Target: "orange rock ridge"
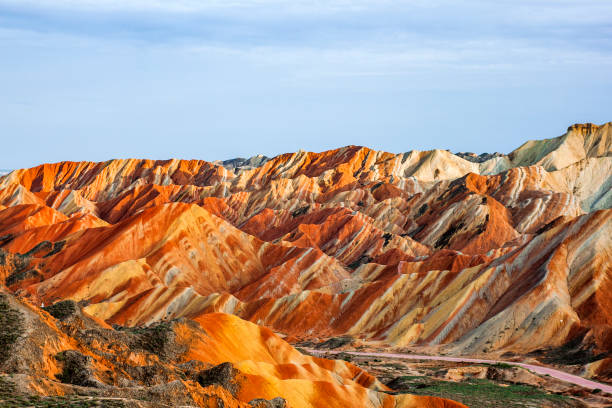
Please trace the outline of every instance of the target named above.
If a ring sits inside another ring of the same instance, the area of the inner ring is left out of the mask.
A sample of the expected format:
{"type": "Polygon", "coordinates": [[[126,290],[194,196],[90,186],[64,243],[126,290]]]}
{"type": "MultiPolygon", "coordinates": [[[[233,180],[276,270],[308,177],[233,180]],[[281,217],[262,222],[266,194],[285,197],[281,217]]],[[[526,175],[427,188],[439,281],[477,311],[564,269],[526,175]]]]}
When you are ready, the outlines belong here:
{"type": "MultiPolygon", "coordinates": [[[[193,160],[112,160],[105,162],[64,162],[17,170],[0,178],[0,249],[21,266],[7,263],[0,268],[5,284],[12,292],[36,304],[50,304],[66,298],[84,303],[87,313],[110,324],[139,325],[183,317],[203,322],[211,311],[232,314],[300,340],[345,335],[394,345],[441,345],[457,353],[525,352],[559,346],[580,337],[583,346],[605,354],[612,351],[611,283],[612,263],[612,124],[600,125],[575,125],[559,138],[528,142],[511,153],[477,163],[441,150],[392,154],[354,145],[321,153],[299,152],[280,155],[256,167],[226,169],[223,165],[193,160]]],[[[589,375],[609,376],[609,365],[602,361],[589,375]]],[[[283,378],[282,371],[270,371],[271,378],[283,378]]]]}

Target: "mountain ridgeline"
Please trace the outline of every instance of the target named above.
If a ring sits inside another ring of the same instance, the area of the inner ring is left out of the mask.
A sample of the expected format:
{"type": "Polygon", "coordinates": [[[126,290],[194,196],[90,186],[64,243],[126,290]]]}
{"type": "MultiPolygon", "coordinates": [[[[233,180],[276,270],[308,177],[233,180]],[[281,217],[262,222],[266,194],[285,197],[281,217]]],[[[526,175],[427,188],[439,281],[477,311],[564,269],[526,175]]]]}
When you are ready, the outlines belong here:
{"type": "MultiPolygon", "coordinates": [[[[612,235],[612,122],[601,125],[576,124],[557,138],[527,142],[509,154],[454,154],[445,150],[417,151],[395,154],[353,146],[317,153],[300,151],[269,158],[262,156],[224,161],[123,159],[100,162],[62,162],[13,171],[0,177],[0,278],[3,294],[23,313],[53,336],[49,316],[38,307],[72,300],[87,323],[112,331],[113,324],[132,336],[137,328],[171,324],[174,337],[199,339],[194,344],[208,341],[199,331],[218,325],[230,333],[234,326],[254,332],[270,353],[256,349],[256,360],[237,366],[240,375],[262,377],[257,380],[268,385],[261,398],[285,397],[294,406],[304,406],[283,381],[299,378],[321,387],[320,378],[335,386],[338,376],[355,383],[351,395],[373,406],[419,406],[417,402],[383,393],[385,387],[373,380],[360,384],[354,366],[329,366],[320,359],[302,361],[308,373],[279,374],[280,366],[291,364],[286,353],[298,353],[271,331],[295,342],[346,336],[396,347],[413,346],[435,347],[448,353],[477,355],[572,350],[580,354],[585,375],[604,380],[612,379],[612,235]],[[200,329],[189,324],[202,321],[200,329]]],[[[83,343],[82,354],[91,356],[91,381],[113,382],[95,372],[118,371],[83,343]]],[[[260,395],[244,385],[242,394],[215,396],[241,405],[260,395]]],[[[46,353],[36,361],[50,377],[59,367],[46,353]]],[[[177,373],[177,379],[194,401],[204,399],[177,373]]],[[[61,338],[52,353],[68,349],[70,340],[61,338]]],[[[161,357],[160,365],[184,364],[174,357],[161,357]]],[[[430,405],[455,403],[431,398],[430,405]]],[[[208,357],[207,363],[219,364],[225,359],[208,357]]],[[[337,392],[338,402],[354,398],[337,392]]]]}

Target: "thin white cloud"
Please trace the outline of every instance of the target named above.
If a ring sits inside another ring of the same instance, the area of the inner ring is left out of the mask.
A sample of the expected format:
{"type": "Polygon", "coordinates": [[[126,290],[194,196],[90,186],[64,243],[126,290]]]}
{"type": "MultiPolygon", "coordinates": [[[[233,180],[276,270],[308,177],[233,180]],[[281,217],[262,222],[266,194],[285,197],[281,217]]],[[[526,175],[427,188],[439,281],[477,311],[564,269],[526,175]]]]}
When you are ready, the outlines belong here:
{"type": "Polygon", "coordinates": [[[12,4],[16,7],[67,11],[60,24],[45,22],[45,13],[30,26],[21,23],[25,18],[18,18],[14,28],[0,30],[0,39],[6,47],[18,49],[107,49],[109,53],[128,52],[131,46],[144,47],[158,54],[197,60],[201,64],[208,59],[220,65],[231,64],[275,72],[283,83],[351,78],[403,77],[420,79],[408,82],[420,87],[461,87],[498,85],[502,80],[532,86],[545,76],[558,77],[586,76],[603,77],[605,72],[612,69],[612,51],[596,29],[605,30],[611,23],[593,26],[593,21],[600,21],[612,2],[584,1],[583,7],[591,10],[591,20],[573,22],[579,25],[570,29],[563,25],[573,12],[582,17],[586,12],[577,12],[575,2],[538,0],[501,1],[494,3],[476,0],[462,2],[462,15],[457,15],[458,5],[449,1],[389,1],[341,0],[317,1],[253,0],[207,1],[181,0],[172,2],[152,0],[0,0],[0,5],[12,4]],[[343,7],[351,8],[358,13],[350,18],[341,13],[326,19],[292,15],[258,21],[248,9],[254,9],[283,14],[301,8],[310,12],[334,12],[343,7]],[[180,15],[207,14],[208,20],[163,19],[159,16],[167,13],[180,15]],[[112,14],[96,21],[96,14],[80,14],[103,9],[112,14]],[[387,7],[383,14],[359,14],[365,9],[373,10],[387,7]],[[553,20],[559,22],[558,26],[542,28],[540,22],[553,20]],[[219,11],[233,9],[239,14],[229,17],[219,11]],[[400,15],[407,6],[418,15],[400,15]],[[127,12],[140,12],[145,14],[118,17],[127,12]],[[251,16],[245,20],[236,16],[251,16]]]}
{"type": "Polygon", "coordinates": [[[612,10],[612,3],[608,0],[498,0],[494,2],[487,0],[466,0],[459,2],[451,0],[174,0],[170,1],[166,0],[0,0],[0,5],[16,7],[40,8],[48,10],[95,11],[137,11],[160,12],[206,12],[227,9],[240,9],[251,10],[259,8],[280,11],[316,12],[357,10],[404,9],[411,8],[449,10],[479,11],[487,16],[498,15],[508,15],[517,18],[540,22],[555,21],[590,22],[607,20],[612,10]]]}
{"type": "Polygon", "coordinates": [[[612,33],[612,0],[587,0],[579,2],[562,0],[499,0],[494,2],[482,0],[470,0],[459,2],[448,0],[377,0],[207,0],[176,0],[172,1],[148,0],[0,0],[0,9],[5,27],[21,28],[44,32],[60,32],[105,38],[117,37],[157,42],[180,41],[187,39],[195,44],[223,44],[233,47],[274,46],[333,48],[344,48],[375,41],[384,46],[411,42],[440,41],[444,42],[487,41],[521,41],[535,48],[592,48],[607,53],[612,52],[609,38],[612,33]]]}
{"type": "MultiPolygon", "coordinates": [[[[392,5],[398,1],[388,0],[379,0],[375,2],[367,0],[337,0],[319,1],[297,0],[292,1],[284,0],[177,0],[170,1],[154,0],[1,0],[0,4],[23,7],[41,8],[49,10],[96,11],[131,11],[192,13],[234,9],[240,9],[251,10],[259,8],[265,8],[278,11],[305,12],[322,12],[356,10],[363,10],[392,5]]],[[[423,1],[413,1],[412,4],[427,4],[423,1]]]]}

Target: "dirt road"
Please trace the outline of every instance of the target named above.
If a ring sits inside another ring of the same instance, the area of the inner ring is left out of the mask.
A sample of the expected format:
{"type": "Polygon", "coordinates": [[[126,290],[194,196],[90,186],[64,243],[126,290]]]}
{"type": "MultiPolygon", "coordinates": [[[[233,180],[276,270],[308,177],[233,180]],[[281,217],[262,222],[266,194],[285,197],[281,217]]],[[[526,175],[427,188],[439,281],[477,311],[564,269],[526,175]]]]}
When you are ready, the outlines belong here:
{"type": "MultiPolygon", "coordinates": [[[[364,356],[405,359],[420,360],[431,360],[457,362],[496,364],[500,363],[513,365],[525,368],[541,375],[549,375],[560,380],[591,389],[600,389],[604,392],[612,394],[612,386],[590,380],[558,370],[552,368],[536,365],[509,361],[505,361],[481,359],[457,357],[419,355],[412,354],[394,353],[343,351],[341,352],[357,356],[364,356]]],[[[314,354],[337,354],[341,351],[327,351],[308,349],[308,351],[314,354]]]]}

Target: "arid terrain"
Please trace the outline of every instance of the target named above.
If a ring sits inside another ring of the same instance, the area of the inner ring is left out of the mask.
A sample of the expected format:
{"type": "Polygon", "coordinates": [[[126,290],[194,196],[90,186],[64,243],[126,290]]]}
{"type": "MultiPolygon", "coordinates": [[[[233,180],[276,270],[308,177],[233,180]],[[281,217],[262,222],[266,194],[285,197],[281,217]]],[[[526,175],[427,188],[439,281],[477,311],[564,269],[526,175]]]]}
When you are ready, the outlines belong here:
{"type": "Polygon", "coordinates": [[[299,151],[270,158],[262,156],[224,161],[119,159],[102,162],[61,162],[13,171],[0,177],[0,402],[4,406],[55,406],[350,407],[556,406],[609,406],[612,401],[604,391],[570,384],[503,363],[522,362],[547,366],[604,384],[612,382],[612,122],[601,125],[575,124],[559,137],[527,142],[508,154],[452,153],[443,149],[392,154],[353,145],[319,153],[299,151]],[[491,365],[341,355],[332,360],[311,356],[307,349],[358,350],[483,358],[503,362],[491,365]]]}
{"type": "Polygon", "coordinates": [[[390,353],[362,345],[356,350],[347,349],[348,343],[337,338],[318,345],[320,348],[304,350],[312,355],[340,359],[355,364],[371,373],[397,393],[408,393],[420,395],[441,396],[459,401],[471,407],[608,407],[612,405],[612,386],[587,380],[579,376],[573,376],[562,370],[557,370],[527,356],[505,361],[486,360],[438,355],[426,355],[418,354],[419,348],[407,348],[390,353]],[[331,346],[339,346],[339,349],[327,349],[331,346]]]}

